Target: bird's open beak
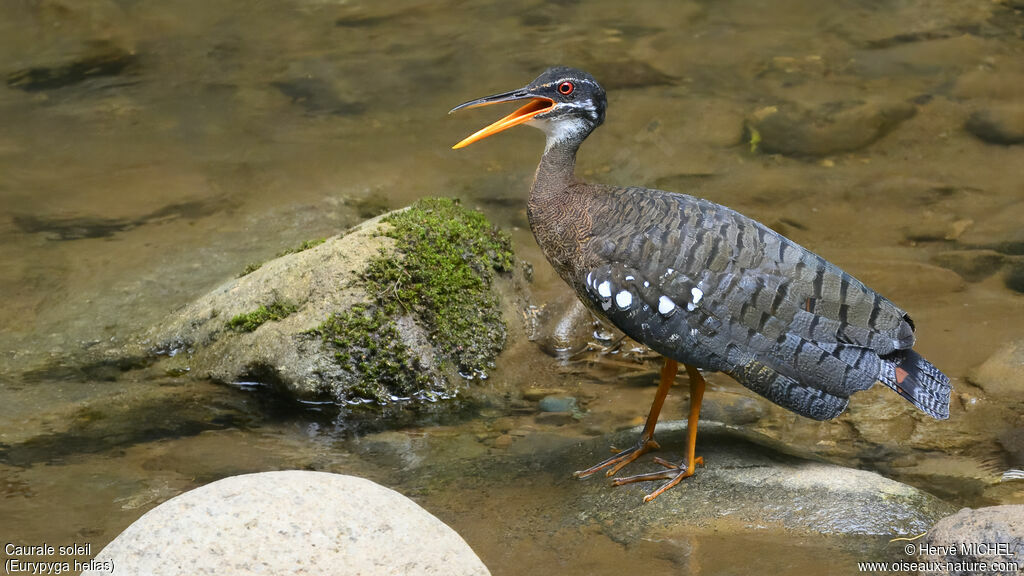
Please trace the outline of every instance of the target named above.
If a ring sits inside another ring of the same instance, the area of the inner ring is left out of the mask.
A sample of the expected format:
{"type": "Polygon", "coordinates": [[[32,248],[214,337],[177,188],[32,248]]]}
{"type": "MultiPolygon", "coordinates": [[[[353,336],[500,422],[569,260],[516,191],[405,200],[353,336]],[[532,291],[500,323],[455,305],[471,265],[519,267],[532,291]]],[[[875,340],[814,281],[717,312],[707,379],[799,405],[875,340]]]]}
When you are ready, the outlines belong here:
{"type": "Polygon", "coordinates": [[[462,109],[477,107],[518,100],[530,99],[530,102],[508,115],[476,132],[454,145],[452,149],[459,149],[496,133],[526,122],[537,115],[550,110],[554,107],[555,102],[548,98],[533,96],[526,88],[485,97],[464,103],[452,109],[449,114],[462,109]]]}

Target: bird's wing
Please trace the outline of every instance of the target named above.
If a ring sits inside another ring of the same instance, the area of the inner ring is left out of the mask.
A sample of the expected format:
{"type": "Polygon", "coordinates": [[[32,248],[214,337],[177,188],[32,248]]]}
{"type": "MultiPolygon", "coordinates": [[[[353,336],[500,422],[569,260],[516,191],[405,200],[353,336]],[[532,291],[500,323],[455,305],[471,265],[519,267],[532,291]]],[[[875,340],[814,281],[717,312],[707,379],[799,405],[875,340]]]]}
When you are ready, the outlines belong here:
{"type": "Polygon", "coordinates": [[[780,405],[803,415],[820,420],[835,418],[846,408],[850,391],[844,386],[831,386],[832,390],[823,385],[824,379],[814,375],[822,359],[818,356],[779,358],[780,343],[729,319],[718,306],[695,291],[697,283],[674,270],[668,274],[671,278],[649,278],[624,263],[609,263],[590,270],[585,277],[580,295],[597,311],[632,338],[647,345],[664,355],[694,366],[728,373],[749,388],[780,405]],[[688,286],[688,292],[684,297],[681,291],[688,286]]]}
{"type": "Polygon", "coordinates": [[[913,327],[903,311],[837,267],[755,221],[717,204],[683,195],[644,189],[613,189],[604,200],[627,210],[605,210],[595,221],[591,251],[598,259],[577,289],[630,336],[671,357],[703,367],[725,371],[750,388],[799,413],[820,419],[833,417],[844,409],[849,394],[869,387],[879,378],[883,356],[913,346],[913,327]]]}

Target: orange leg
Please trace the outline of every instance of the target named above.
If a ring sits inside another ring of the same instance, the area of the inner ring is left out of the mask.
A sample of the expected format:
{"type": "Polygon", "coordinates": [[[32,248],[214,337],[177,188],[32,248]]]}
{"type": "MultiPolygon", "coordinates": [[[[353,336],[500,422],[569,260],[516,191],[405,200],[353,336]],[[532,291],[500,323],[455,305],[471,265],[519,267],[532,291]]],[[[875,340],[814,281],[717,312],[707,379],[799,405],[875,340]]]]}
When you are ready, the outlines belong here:
{"type": "Polygon", "coordinates": [[[670,480],[644,498],[644,502],[649,502],[684,479],[693,475],[697,464],[704,465],[703,457],[695,457],[695,449],[697,430],[702,399],[706,384],[703,378],[697,369],[685,364],[690,381],[690,397],[691,401],[689,417],[687,428],[687,457],[680,465],[674,465],[660,458],[654,458],[654,461],[668,469],[663,472],[649,473],[614,479],[613,485],[621,485],[629,483],[656,480],[670,480]]]}
{"type": "Polygon", "coordinates": [[[660,383],[650,410],[649,415],[639,441],[631,448],[624,450],[605,460],[589,468],[574,473],[574,477],[579,478],[586,477],[609,466],[613,466],[605,475],[612,476],[625,466],[632,462],[644,454],[660,447],[653,437],[658,418],[666,397],[674,381],[678,367],[677,361],[667,358],[661,372],[660,383]]]}

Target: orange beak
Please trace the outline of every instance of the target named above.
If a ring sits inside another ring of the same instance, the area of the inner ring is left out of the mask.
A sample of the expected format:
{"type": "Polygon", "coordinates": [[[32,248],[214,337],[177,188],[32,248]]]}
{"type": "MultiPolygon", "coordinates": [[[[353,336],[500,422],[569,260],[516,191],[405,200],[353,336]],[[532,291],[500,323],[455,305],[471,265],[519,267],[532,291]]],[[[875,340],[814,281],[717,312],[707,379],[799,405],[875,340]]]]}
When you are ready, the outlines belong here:
{"type": "Polygon", "coordinates": [[[523,89],[511,92],[494,95],[467,102],[458,106],[450,111],[452,113],[460,109],[477,107],[530,98],[530,102],[508,115],[476,132],[454,145],[452,149],[459,149],[489,136],[526,122],[536,116],[550,110],[554,107],[554,101],[548,98],[532,96],[523,89]]]}

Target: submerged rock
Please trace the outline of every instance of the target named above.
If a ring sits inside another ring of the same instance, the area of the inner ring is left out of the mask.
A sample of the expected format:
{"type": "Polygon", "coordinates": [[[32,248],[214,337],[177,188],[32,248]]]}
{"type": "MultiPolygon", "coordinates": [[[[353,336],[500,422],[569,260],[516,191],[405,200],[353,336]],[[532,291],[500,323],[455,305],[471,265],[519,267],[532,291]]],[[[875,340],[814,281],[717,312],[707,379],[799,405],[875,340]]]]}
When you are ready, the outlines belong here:
{"type": "Polygon", "coordinates": [[[578,410],[576,398],[570,396],[552,395],[543,398],[538,402],[538,407],[541,412],[549,412],[553,413],[562,412],[573,412],[578,410]]]}
{"type": "Polygon", "coordinates": [[[93,562],[111,569],[87,570],[83,574],[216,575],[225,574],[422,575],[485,576],[490,573],[460,535],[404,495],[361,478],[313,471],[277,471],[230,477],[179,495],[148,512],[119,535],[98,554],[93,562]]]}
{"type": "Polygon", "coordinates": [[[134,53],[102,41],[90,43],[81,55],[67,61],[48,65],[37,66],[16,71],[7,75],[7,86],[28,92],[53,90],[77,84],[93,78],[115,76],[133,72],[138,66],[138,56],[134,53]]]}
{"type": "Polygon", "coordinates": [[[1005,278],[1005,285],[1010,289],[1020,293],[1024,293],[1024,258],[1015,264],[1008,272],[1005,278]]]}
{"type": "Polygon", "coordinates": [[[1005,263],[1006,256],[993,250],[980,249],[976,250],[953,250],[941,252],[934,255],[932,259],[935,264],[952,270],[969,282],[976,282],[981,281],[999,271],[1005,263]]]}
{"type": "Polygon", "coordinates": [[[255,382],[273,386],[300,399],[385,403],[400,398],[433,399],[453,393],[460,375],[484,375],[505,344],[506,330],[494,282],[497,273],[510,271],[513,261],[507,236],[492,227],[481,214],[462,208],[450,199],[425,199],[410,207],[366,222],[352,230],[254,267],[185,307],[151,332],[140,346],[165,357],[180,372],[225,383],[255,382]]]}
{"type": "Polygon", "coordinates": [[[1018,569],[1008,565],[1024,566],[1024,505],[1004,505],[975,509],[964,508],[952,515],[941,519],[930,529],[927,536],[918,547],[923,553],[921,559],[929,562],[952,563],[953,567],[945,566],[943,570],[929,572],[940,574],[1016,574],[1018,569]],[[962,564],[962,569],[954,569],[957,563],[962,564]]]}
{"type": "Polygon", "coordinates": [[[752,147],[768,153],[776,153],[791,156],[809,156],[816,157],[857,150],[866,147],[887,134],[904,121],[914,116],[917,110],[913,104],[898,102],[894,103],[845,103],[829,104],[814,110],[800,109],[794,106],[788,106],[763,108],[750,116],[746,122],[746,133],[752,147]]]}
{"type": "Polygon", "coordinates": [[[972,134],[985,142],[1002,145],[1011,145],[1024,143],[1024,106],[1014,105],[1003,105],[977,111],[969,117],[965,124],[965,129],[972,134]]]}
{"type": "Polygon", "coordinates": [[[679,80],[657,69],[646,61],[632,60],[618,60],[595,63],[594,72],[601,80],[603,86],[608,89],[646,88],[644,87],[671,85],[677,83],[679,80]]]}
{"type": "Polygon", "coordinates": [[[1008,402],[1021,402],[1021,391],[1024,391],[1024,339],[1004,344],[990,357],[968,375],[968,379],[991,395],[1008,402]]]}
{"type": "Polygon", "coordinates": [[[332,86],[328,82],[318,78],[305,77],[296,79],[276,81],[270,84],[282,94],[291,99],[292,103],[301,106],[309,115],[326,114],[344,116],[358,115],[364,112],[366,106],[358,102],[347,101],[338,96],[332,86]]]}

